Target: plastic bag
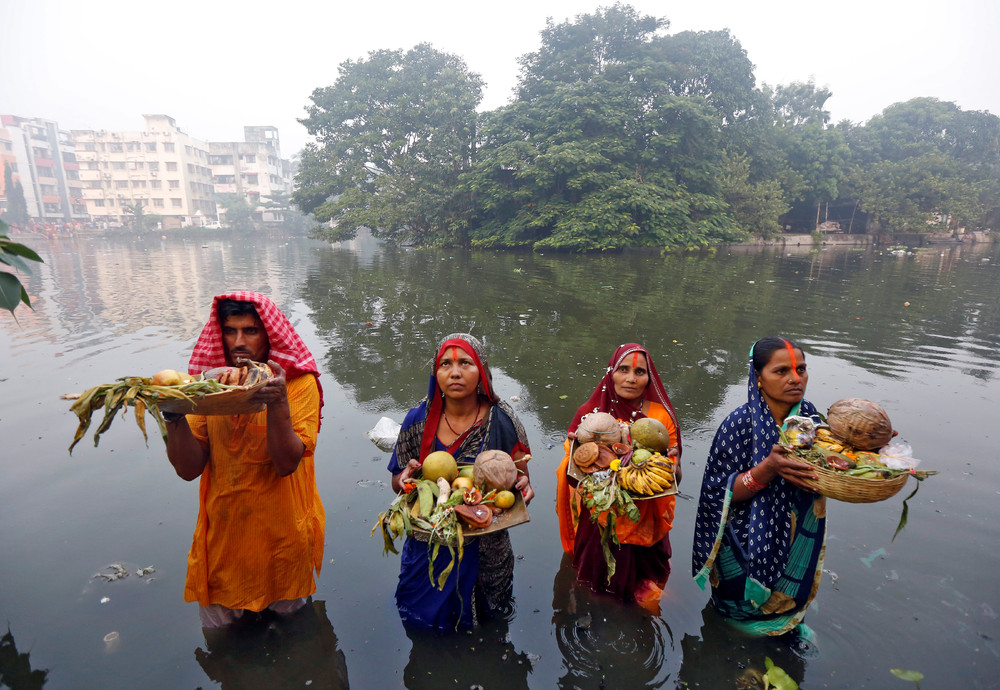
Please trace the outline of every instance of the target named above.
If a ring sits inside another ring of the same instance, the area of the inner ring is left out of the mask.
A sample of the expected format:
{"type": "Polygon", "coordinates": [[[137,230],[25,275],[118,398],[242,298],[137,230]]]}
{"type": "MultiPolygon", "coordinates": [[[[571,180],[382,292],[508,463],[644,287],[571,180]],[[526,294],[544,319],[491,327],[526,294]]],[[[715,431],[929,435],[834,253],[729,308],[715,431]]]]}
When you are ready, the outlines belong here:
{"type": "Polygon", "coordinates": [[[802,447],[807,448],[811,447],[815,439],[816,433],[816,424],[811,418],[802,416],[788,416],[785,420],[783,428],[786,437],[793,447],[802,447]]]}
{"type": "Polygon", "coordinates": [[[911,445],[897,437],[891,440],[890,443],[880,449],[879,452],[881,462],[886,466],[893,469],[914,469],[920,462],[920,460],[913,458],[911,445]]]}
{"type": "Polygon", "coordinates": [[[386,417],[382,417],[371,430],[367,432],[368,438],[381,450],[385,452],[392,452],[398,437],[401,425],[390,418],[386,417]]]}

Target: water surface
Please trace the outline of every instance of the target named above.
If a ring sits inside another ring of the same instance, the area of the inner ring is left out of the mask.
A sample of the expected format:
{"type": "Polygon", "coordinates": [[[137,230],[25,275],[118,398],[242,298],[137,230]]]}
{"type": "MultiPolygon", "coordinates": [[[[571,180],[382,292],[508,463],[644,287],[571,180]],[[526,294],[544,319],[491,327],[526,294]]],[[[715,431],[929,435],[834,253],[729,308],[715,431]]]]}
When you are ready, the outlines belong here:
{"type": "Polygon", "coordinates": [[[333,246],[299,238],[84,238],[34,243],[46,263],[27,280],[35,310],[0,316],[0,458],[0,614],[24,663],[47,676],[43,687],[338,687],[400,687],[728,688],[769,656],[807,688],[905,688],[888,670],[907,667],[926,674],[921,687],[1000,688],[1000,602],[991,578],[998,568],[996,421],[1000,398],[1000,256],[993,246],[936,247],[899,255],[875,249],[812,251],[810,247],[725,250],[691,256],[632,254],[594,256],[470,253],[384,249],[367,240],[333,246]],[[176,478],[157,436],[146,445],[131,419],[117,419],[96,449],[87,438],[68,456],[75,421],[61,395],[125,376],[183,367],[215,294],[236,287],[266,292],[285,310],[319,361],[327,404],[316,456],[319,487],[328,512],[325,562],[310,614],[294,622],[206,640],[194,605],[182,602],[185,566],[197,509],[197,485],[176,478]],[[708,596],[690,579],[690,548],[698,484],[712,435],[722,416],[745,399],[746,353],[755,338],[784,333],[803,344],[811,374],[807,397],[823,410],[842,396],[880,401],[925,468],[941,469],[909,502],[909,525],[892,541],[905,499],[917,482],[886,502],[864,505],[831,502],[826,577],[806,622],[818,633],[818,647],[802,650],[777,641],[737,638],[706,606],[708,596]],[[392,602],[399,557],[381,555],[381,539],[369,537],[374,517],[391,500],[385,456],[363,434],[383,415],[399,420],[426,391],[429,360],[441,335],[466,330],[486,339],[499,393],[513,404],[528,431],[534,455],[532,521],[514,530],[516,614],[471,633],[407,636],[392,602]],[[628,340],[647,345],[677,408],[684,436],[685,478],[673,533],[673,572],[658,615],[610,602],[576,585],[559,545],[554,509],[555,473],[566,425],[596,383],[614,347],[628,340]],[[132,575],[110,582],[93,576],[113,562],[129,566],[132,575]],[[152,565],[156,573],[140,578],[134,571],[152,565]]]}

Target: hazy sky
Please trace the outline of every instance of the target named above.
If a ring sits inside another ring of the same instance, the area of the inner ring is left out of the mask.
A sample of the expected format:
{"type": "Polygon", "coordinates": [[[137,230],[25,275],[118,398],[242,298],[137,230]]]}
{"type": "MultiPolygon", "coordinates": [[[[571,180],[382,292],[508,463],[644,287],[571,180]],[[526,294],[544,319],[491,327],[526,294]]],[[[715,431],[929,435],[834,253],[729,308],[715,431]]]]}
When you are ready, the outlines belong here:
{"type": "MultiPolygon", "coordinates": [[[[487,82],[483,110],[506,104],[518,77],[517,57],[535,50],[547,16],[559,22],[613,3],[581,0],[508,0],[501,2],[405,2],[376,0],[311,2],[293,0],[225,2],[218,0],[147,2],[140,0],[0,0],[0,113],[57,120],[62,129],[142,130],[144,113],[169,113],[188,134],[210,141],[242,140],[243,125],[277,125],[285,158],[301,148],[308,136],[299,122],[313,89],[334,83],[339,62],[382,48],[409,48],[422,41],[459,56],[487,82]]],[[[880,0],[842,0],[838,2],[717,0],[634,0],[633,7],[670,20],[669,31],[729,29],[748,53],[758,81],[773,85],[811,79],[834,92],[827,104],[835,120],[865,121],[891,103],[923,95],[956,102],[962,109],[1000,111],[1000,0],[951,0],[947,2],[880,0]]]]}

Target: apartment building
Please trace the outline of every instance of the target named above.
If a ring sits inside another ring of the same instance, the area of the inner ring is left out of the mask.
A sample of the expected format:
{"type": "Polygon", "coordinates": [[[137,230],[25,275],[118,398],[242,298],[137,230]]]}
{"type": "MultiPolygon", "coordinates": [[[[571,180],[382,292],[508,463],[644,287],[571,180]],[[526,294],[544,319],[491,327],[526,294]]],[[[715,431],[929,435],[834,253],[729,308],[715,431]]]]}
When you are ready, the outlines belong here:
{"type": "Polygon", "coordinates": [[[6,189],[4,167],[10,166],[13,185],[19,182],[26,202],[28,215],[35,219],[50,222],[85,221],[87,217],[75,148],[70,133],[59,129],[56,122],[39,118],[27,118],[11,115],[0,115],[0,211],[6,210],[10,195],[16,191],[6,189]]]}
{"type": "MultiPolygon", "coordinates": [[[[281,158],[280,143],[277,128],[272,126],[244,126],[244,142],[210,142],[209,147],[210,155],[209,160],[217,199],[231,194],[244,199],[255,209],[253,215],[255,220],[267,222],[279,222],[285,219],[281,209],[269,208],[261,204],[291,195],[292,186],[290,162],[281,158]]],[[[224,208],[219,211],[224,217],[224,208]]]]}
{"type": "Polygon", "coordinates": [[[145,130],[135,132],[95,130],[73,130],[86,210],[93,220],[115,225],[133,219],[131,209],[141,203],[144,213],[163,216],[164,227],[199,226],[217,219],[208,144],[181,131],[172,117],[162,114],[144,115],[145,130]]]}

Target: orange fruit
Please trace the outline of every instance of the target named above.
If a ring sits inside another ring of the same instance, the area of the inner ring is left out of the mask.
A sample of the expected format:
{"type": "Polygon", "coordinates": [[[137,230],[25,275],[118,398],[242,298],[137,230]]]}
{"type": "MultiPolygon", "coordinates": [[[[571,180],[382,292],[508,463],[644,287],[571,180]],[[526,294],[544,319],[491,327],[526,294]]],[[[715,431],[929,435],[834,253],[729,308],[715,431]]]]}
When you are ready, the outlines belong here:
{"type": "Polygon", "coordinates": [[[497,493],[494,499],[494,505],[503,509],[507,509],[513,506],[515,502],[515,496],[510,490],[504,490],[497,493]]]}

